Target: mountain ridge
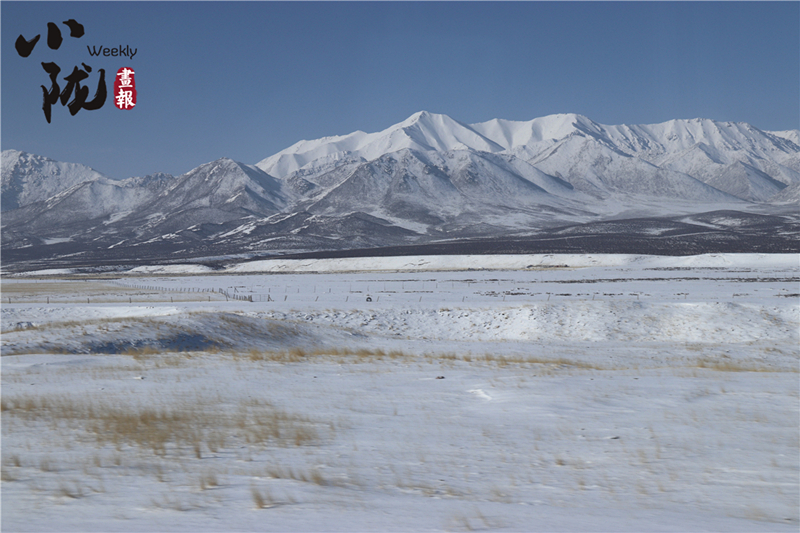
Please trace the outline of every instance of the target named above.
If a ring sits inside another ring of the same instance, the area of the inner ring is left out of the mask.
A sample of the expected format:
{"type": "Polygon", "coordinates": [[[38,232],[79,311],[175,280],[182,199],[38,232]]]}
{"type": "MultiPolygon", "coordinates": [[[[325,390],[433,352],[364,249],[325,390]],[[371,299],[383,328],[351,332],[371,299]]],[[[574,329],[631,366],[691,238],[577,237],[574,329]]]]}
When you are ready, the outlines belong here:
{"type": "Polygon", "coordinates": [[[794,141],[800,131],[766,132],[745,123],[718,122],[710,119],[671,120],[660,124],[605,126],[578,114],[558,114],[522,122],[497,119],[469,125],[444,115],[421,111],[377,133],[356,132],[297,143],[252,165],[222,157],[177,176],[160,174],[115,181],[86,166],[60,162],[14,150],[3,151],[2,168],[3,254],[33,247],[23,255],[71,255],[111,253],[121,258],[138,256],[147,248],[153,256],[174,254],[213,255],[237,250],[241,253],[285,253],[354,247],[403,246],[440,240],[535,234],[561,225],[592,224],[627,216],[667,217],[713,211],[781,211],[800,202],[800,147],[794,141]]]}
{"type": "MultiPolygon", "coordinates": [[[[293,156],[295,164],[302,162],[307,164],[321,158],[363,152],[366,160],[372,160],[390,152],[378,150],[393,134],[413,126],[424,129],[426,138],[440,136],[441,124],[450,121],[475,134],[485,141],[483,146],[467,146],[482,151],[518,150],[541,143],[546,146],[577,132],[613,141],[616,147],[627,146],[623,153],[640,153],[644,150],[660,147],[663,152],[689,149],[704,135],[714,134],[720,141],[731,141],[741,146],[745,144],[745,134],[760,134],[767,140],[770,136],[777,145],[794,153],[800,148],[793,138],[800,138],[800,130],[773,133],[764,132],[744,122],[718,122],[711,119],[676,119],[657,124],[604,126],[580,114],[556,114],[525,121],[498,119],[468,125],[454,120],[447,116],[421,111],[403,121],[373,134],[357,131],[346,135],[299,142],[258,162],[256,166],[279,178],[290,172],[276,163],[283,157],[293,156]],[[671,141],[671,146],[665,147],[655,139],[660,136],[671,141]]],[[[451,141],[450,146],[438,145],[435,149],[441,151],[456,148],[451,141]]],[[[456,140],[462,143],[465,137],[463,132],[456,140]]],[[[409,146],[394,145],[392,151],[409,146]]]]}

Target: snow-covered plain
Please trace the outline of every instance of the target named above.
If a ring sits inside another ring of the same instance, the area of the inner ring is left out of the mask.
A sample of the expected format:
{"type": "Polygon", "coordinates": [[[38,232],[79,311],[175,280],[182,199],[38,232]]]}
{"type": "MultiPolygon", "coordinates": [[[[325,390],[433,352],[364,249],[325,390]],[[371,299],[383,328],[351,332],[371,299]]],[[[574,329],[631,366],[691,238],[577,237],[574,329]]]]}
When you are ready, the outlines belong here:
{"type": "Polygon", "coordinates": [[[800,406],[798,376],[800,333],[800,257],[795,254],[675,257],[577,256],[442,257],[260,262],[239,265],[215,274],[192,267],[153,268],[89,279],[56,272],[47,277],[4,276],[2,283],[2,527],[4,531],[438,531],[457,530],[576,531],[797,531],[800,523],[800,406]]]}

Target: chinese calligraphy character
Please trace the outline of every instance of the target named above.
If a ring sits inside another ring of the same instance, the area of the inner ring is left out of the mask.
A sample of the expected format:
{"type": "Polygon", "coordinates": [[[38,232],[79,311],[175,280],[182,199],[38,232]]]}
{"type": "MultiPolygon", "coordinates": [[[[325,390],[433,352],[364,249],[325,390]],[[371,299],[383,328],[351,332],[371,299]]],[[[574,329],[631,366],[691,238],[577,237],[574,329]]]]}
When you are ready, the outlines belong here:
{"type": "MultiPolygon", "coordinates": [[[[31,53],[42,35],[37,35],[29,41],[25,39],[22,35],[19,35],[15,43],[15,48],[20,56],[24,58],[28,57],[31,53]]],[[[63,41],[60,29],[53,22],[48,22],[48,32],[47,43],[50,48],[56,50],[60,47],[63,41]]],[[[70,28],[70,37],[79,38],[84,35],[84,26],[72,19],[62,22],[70,28]]]]}
{"type": "Polygon", "coordinates": [[[132,79],[131,75],[135,73],[133,70],[128,68],[124,68],[119,71],[118,75],[120,79],[120,87],[131,87],[132,79]]]}
{"type": "Polygon", "coordinates": [[[116,104],[118,108],[123,109],[128,109],[134,106],[133,99],[133,91],[127,91],[123,89],[120,89],[118,94],[116,97],[116,104]]]}
{"type": "Polygon", "coordinates": [[[135,74],[133,69],[126,67],[118,69],[114,84],[115,104],[118,109],[132,109],[136,104],[135,74]]]}
{"type": "Polygon", "coordinates": [[[42,63],[43,68],[50,75],[51,87],[49,91],[45,86],[41,86],[43,93],[43,109],[47,122],[51,123],[51,106],[57,103],[60,97],[61,105],[66,105],[73,116],[81,109],[94,110],[101,108],[104,104],[107,97],[104,68],[98,70],[100,77],[97,90],[93,99],[87,102],[90,88],[81,86],[80,82],[88,77],[87,71],[91,72],[91,66],[81,63],[85,70],[74,67],[72,73],[62,79],[68,82],[63,91],[59,94],[59,86],[56,78],[61,69],[56,64],[52,63],[42,63]],[[74,93],[74,98],[67,104],[69,99],[74,93]]]}
{"type": "MultiPolygon", "coordinates": [[[[93,99],[88,101],[89,91],[88,87],[81,86],[81,82],[87,78],[92,71],[91,67],[82,62],[83,70],[75,66],[70,74],[63,78],[67,83],[62,92],[58,83],[58,75],[61,71],[60,67],[54,62],[42,63],[42,67],[49,76],[51,84],[50,88],[41,85],[43,93],[43,109],[47,123],[51,123],[51,107],[60,101],[62,105],[67,106],[73,117],[80,109],[93,110],[101,108],[106,101],[107,93],[104,69],[98,69],[99,77],[98,85],[93,99]]],[[[20,56],[24,58],[29,57],[40,38],[39,34],[29,41],[20,34],[15,43],[15,48],[20,56]]],[[[47,43],[49,48],[56,50],[61,46],[63,39],[61,31],[55,23],[48,22],[48,28],[47,43]]],[[[72,19],[63,22],[70,30],[70,37],[79,38],[84,35],[84,26],[72,19]]]]}

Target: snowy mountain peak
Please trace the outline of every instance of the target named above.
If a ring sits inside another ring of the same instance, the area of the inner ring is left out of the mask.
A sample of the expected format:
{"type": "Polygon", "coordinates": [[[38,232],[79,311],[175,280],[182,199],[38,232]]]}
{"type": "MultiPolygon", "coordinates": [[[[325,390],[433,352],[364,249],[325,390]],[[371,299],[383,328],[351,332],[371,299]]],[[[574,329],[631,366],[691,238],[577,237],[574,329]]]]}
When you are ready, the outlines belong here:
{"type": "Polygon", "coordinates": [[[467,125],[453,119],[446,115],[420,111],[401,122],[375,133],[366,133],[359,131],[343,136],[330,137],[313,141],[303,141],[257,163],[257,167],[274,176],[282,178],[312,163],[316,166],[323,166],[329,163],[355,157],[370,161],[377,159],[386,154],[405,149],[428,151],[445,151],[467,147],[474,150],[495,152],[505,149],[467,125]]]}
{"type": "Polygon", "coordinates": [[[413,148],[437,151],[447,151],[463,146],[482,151],[501,151],[503,147],[482,135],[470,127],[443,114],[435,114],[424,111],[415,114],[405,121],[384,131],[392,137],[398,129],[408,136],[409,144],[403,148],[413,148]]]}
{"type": "MultiPolygon", "coordinates": [[[[405,120],[396,126],[405,127],[412,125],[421,120],[430,120],[433,114],[427,111],[423,110],[415,113],[410,116],[405,120]]],[[[441,116],[440,114],[436,116],[441,116]]]]}
{"type": "Polygon", "coordinates": [[[41,156],[17,150],[3,150],[2,155],[2,173],[0,193],[3,211],[18,208],[35,202],[42,201],[86,181],[99,179],[105,176],[91,168],[81,164],[60,162],[41,156]]]}

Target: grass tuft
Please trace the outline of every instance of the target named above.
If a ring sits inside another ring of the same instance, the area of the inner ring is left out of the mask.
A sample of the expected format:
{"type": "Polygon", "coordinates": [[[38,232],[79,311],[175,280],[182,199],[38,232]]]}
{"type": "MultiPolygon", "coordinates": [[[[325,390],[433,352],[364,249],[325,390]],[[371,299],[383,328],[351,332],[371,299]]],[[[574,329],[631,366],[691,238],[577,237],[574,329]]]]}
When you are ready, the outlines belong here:
{"type": "MultiPolygon", "coordinates": [[[[19,395],[3,398],[3,415],[28,421],[45,420],[56,426],[80,428],[93,437],[100,446],[110,444],[121,450],[123,446],[130,445],[149,450],[157,456],[191,454],[200,460],[205,450],[215,454],[226,447],[226,435],[236,434],[248,444],[260,447],[271,446],[285,447],[314,445],[322,441],[322,432],[333,434],[335,427],[329,423],[323,423],[277,408],[266,402],[251,399],[242,401],[232,409],[222,407],[211,398],[200,398],[193,402],[174,402],[167,407],[130,405],[122,406],[110,405],[101,401],[55,396],[39,396],[19,395]]],[[[43,458],[40,463],[41,471],[55,471],[52,459],[43,458]]]]}
{"type": "Polygon", "coordinates": [[[204,491],[213,488],[218,487],[220,484],[219,480],[215,471],[211,470],[212,471],[205,472],[201,474],[199,481],[200,488],[204,491]]]}
{"type": "Polygon", "coordinates": [[[699,359],[696,366],[699,368],[708,369],[721,372],[793,372],[798,373],[798,367],[779,370],[762,365],[748,364],[726,360],[722,361],[707,359],[699,359]]]}

